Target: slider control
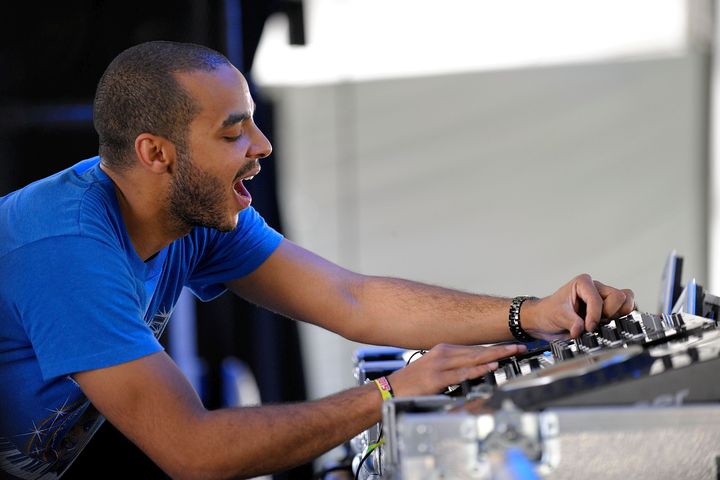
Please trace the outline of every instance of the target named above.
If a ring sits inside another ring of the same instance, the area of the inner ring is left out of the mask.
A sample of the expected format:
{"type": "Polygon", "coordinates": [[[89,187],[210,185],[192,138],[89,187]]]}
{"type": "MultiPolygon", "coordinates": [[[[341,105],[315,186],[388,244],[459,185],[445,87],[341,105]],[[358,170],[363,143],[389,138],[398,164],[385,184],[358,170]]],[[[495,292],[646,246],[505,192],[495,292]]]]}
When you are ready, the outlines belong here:
{"type": "Polygon", "coordinates": [[[616,329],[608,325],[603,325],[600,330],[600,334],[602,338],[611,342],[615,341],[620,340],[620,335],[616,329]]]}
{"type": "Polygon", "coordinates": [[[583,333],[580,338],[580,343],[584,346],[588,348],[595,348],[599,346],[598,341],[595,335],[590,333],[583,333]]]}

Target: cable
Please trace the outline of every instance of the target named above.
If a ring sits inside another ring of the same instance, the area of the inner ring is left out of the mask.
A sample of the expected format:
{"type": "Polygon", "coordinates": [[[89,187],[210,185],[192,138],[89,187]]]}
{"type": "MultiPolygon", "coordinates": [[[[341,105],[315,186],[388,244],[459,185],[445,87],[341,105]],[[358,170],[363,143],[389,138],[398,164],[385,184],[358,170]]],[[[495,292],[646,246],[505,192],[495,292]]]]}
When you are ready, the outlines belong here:
{"type": "MultiPolygon", "coordinates": [[[[378,438],[375,443],[369,444],[367,448],[365,453],[361,459],[358,465],[357,469],[355,473],[354,480],[359,480],[359,475],[363,465],[376,449],[381,446],[384,442],[383,435],[383,426],[381,421],[379,424],[379,431],[378,438]]],[[[417,354],[424,355],[428,350],[421,349],[414,352],[408,359],[406,363],[406,366],[410,364],[410,363],[417,354]]]]}
{"type": "Polygon", "coordinates": [[[313,480],[324,480],[327,475],[334,472],[339,471],[348,471],[352,472],[352,468],[351,464],[340,464],[330,467],[326,468],[318,472],[313,475],[313,480]]]}
{"type": "Polygon", "coordinates": [[[359,480],[359,475],[363,465],[373,452],[377,448],[381,446],[384,442],[383,433],[383,426],[381,421],[379,427],[378,439],[375,443],[369,444],[364,455],[361,459],[356,470],[354,480],[359,480]]]}
{"type": "Polygon", "coordinates": [[[421,354],[419,355],[424,355],[426,352],[427,354],[427,350],[419,350],[415,352],[407,359],[406,366],[409,365],[409,364],[416,355],[421,354]]]}

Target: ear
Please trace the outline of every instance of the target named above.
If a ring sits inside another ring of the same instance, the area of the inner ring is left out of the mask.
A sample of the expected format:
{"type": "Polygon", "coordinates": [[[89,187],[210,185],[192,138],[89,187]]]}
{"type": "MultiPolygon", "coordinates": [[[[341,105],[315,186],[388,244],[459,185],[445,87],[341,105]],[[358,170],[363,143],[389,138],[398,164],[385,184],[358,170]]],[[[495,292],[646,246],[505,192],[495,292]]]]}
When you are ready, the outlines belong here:
{"type": "Polygon", "coordinates": [[[135,152],[141,166],[146,169],[154,173],[161,174],[169,172],[174,169],[176,158],[176,152],[175,145],[166,138],[148,133],[141,133],[135,140],[135,152]]]}

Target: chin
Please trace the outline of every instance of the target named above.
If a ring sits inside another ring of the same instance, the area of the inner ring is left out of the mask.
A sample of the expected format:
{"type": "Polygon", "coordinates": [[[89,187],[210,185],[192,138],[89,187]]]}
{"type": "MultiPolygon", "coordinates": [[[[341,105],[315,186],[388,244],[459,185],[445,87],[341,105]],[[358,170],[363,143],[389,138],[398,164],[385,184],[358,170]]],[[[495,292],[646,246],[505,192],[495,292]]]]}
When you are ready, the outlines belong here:
{"type": "Polygon", "coordinates": [[[232,217],[226,222],[217,226],[216,229],[224,233],[228,233],[236,229],[239,221],[239,213],[232,217]]]}
{"type": "Polygon", "coordinates": [[[236,229],[238,222],[238,214],[233,217],[227,218],[222,221],[218,219],[213,221],[207,220],[194,222],[192,226],[213,229],[223,233],[228,233],[236,229]]]}

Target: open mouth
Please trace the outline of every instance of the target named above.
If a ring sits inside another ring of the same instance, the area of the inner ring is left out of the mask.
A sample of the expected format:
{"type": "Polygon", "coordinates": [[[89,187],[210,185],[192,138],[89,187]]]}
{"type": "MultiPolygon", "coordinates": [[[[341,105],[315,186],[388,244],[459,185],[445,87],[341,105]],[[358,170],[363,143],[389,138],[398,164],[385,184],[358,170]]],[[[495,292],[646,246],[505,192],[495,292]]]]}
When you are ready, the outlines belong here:
{"type": "Polygon", "coordinates": [[[233,185],[233,190],[235,194],[236,199],[241,209],[245,209],[251,204],[252,200],[252,196],[244,185],[244,181],[248,181],[253,179],[260,171],[259,164],[258,167],[243,177],[239,177],[234,180],[233,185]]]}

